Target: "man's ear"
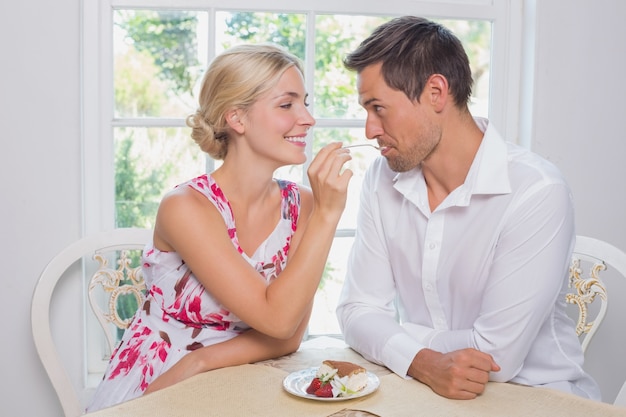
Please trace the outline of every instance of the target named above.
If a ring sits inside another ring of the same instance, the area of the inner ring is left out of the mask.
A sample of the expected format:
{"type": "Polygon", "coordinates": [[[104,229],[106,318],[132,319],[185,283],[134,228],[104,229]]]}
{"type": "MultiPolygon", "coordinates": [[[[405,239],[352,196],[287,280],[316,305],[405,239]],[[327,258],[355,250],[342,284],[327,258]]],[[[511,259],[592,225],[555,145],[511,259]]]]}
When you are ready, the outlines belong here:
{"type": "Polygon", "coordinates": [[[237,109],[233,109],[226,113],[226,121],[232,130],[239,134],[243,134],[244,130],[244,126],[241,120],[242,114],[241,110],[237,109]]]}
{"type": "Polygon", "coordinates": [[[441,112],[445,107],[450,97],[448,81],[446,77],[440,74],[433,74],[428,79],[426,83],[425,90],[428,94],[426,97],[437,113],[441,112]]]}

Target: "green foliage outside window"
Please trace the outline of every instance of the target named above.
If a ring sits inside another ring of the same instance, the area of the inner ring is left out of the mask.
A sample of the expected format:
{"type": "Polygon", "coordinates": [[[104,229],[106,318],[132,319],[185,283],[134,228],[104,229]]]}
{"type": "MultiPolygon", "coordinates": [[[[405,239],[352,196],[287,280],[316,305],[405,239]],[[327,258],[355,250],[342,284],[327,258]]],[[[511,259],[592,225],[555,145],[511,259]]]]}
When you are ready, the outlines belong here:
{"type": "Polygon", "coordinates": [[[125,15],[119,22],[137,52],[146,54],[153,59],[155,67],[159,69],[157,74],[160,79],[173,85],[175,91],[182,93],[191,92],[199,74],[195,71],[199,64],[197,51],[198,47],[196,40],[197,27],[198,21],[195,13],[183,11],[133,11],[127,10],[118,12],[125,15]]]}
{"type": "Polygon", "coordinates": [[[141,156],[134,156],[132,149],[134,143],[131,135],[120,140],[116,147],[116,169],[115,173],[116,215],[115,222],[117,227],[134,227],[151,228],[162,192],[162,185],[172,168],[167,166],[159,170],[152,170],[145,175],[140,175],[138,168],[141,156]]]}

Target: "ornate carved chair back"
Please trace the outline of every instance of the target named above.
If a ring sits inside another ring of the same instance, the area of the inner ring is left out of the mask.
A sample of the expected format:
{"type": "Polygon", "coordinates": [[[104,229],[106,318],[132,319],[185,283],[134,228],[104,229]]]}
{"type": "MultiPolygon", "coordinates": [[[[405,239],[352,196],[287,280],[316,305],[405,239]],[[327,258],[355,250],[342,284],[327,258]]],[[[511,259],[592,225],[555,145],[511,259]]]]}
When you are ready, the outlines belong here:
{"type": "MultiPolygon", "coordinates": [[[[566,302],[576,305],[578,309],[578,315],[576,331],[581,340],[582,350],[586,353],[589,345],[605,318],[608,310],[609,296],[607,289],[611,287],[608,279],[616,275],[626,281],[626,253],[611,244],[594,238],[583,236],[577,236],[576,242],[569,273],[569,281],[571,292],[566,295],[566,302]]],[[[614,404],[626,406],[626,381],[615,399],[614,404]]]]}

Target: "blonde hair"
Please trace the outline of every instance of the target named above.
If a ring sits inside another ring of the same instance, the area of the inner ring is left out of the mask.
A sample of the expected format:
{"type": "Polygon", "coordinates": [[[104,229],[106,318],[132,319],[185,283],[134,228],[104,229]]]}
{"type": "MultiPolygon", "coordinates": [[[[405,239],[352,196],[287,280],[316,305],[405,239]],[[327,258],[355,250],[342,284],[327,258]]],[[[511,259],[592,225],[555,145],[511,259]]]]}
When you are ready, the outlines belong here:
{"type": "Polygon", "coordinates": [[[225,51],[214,59],[205,73],[202,83],[199,100],[199,107],[194,114],[188,116],[186,123],[192,128],[191,137],[203,151],[216,159],[224,159],[227,153],[229,138],[231,131],[226,120],[226,113],[231,110],[236,109],[247,111],[257,100],[261,96],[274,86],[285,71],[294,65],[303,74],[302,62],[296,57],[278,46],[269,44],[257,44],[255,45],[239,45],[225,51]]]}

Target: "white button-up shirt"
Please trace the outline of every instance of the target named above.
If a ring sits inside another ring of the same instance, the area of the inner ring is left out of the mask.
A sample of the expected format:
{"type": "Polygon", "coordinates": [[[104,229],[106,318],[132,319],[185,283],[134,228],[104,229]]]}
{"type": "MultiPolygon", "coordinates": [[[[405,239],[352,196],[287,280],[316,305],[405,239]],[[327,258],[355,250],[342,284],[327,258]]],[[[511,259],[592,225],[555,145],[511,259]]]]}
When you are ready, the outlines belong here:
{"type": "Polygon", "coordinates": [[[521,147],[506,143],[485,119],[476,119],[485,135],[463,185],[454,190],[432,213],[429,209],[427,187],[420,168],[403,173],[394,173],[382,156],[369,168],[364,180],[355,238],[337,314],[346,342],[368,359],[383,364],[399,375],[406,377],[409,366],[417,353],[424,347],[444,353],[465,348],[474,348],[492,355],[502,371],[491,373],[490,380],[547,386],[596,399],[600,398],[598,385],[582,370],[583,355],[572,321],[565,313],[565,294],[568,288],[568,267],[575,240],[573,204],[569,188],[558,170],[549,162],[521,147]]]}

